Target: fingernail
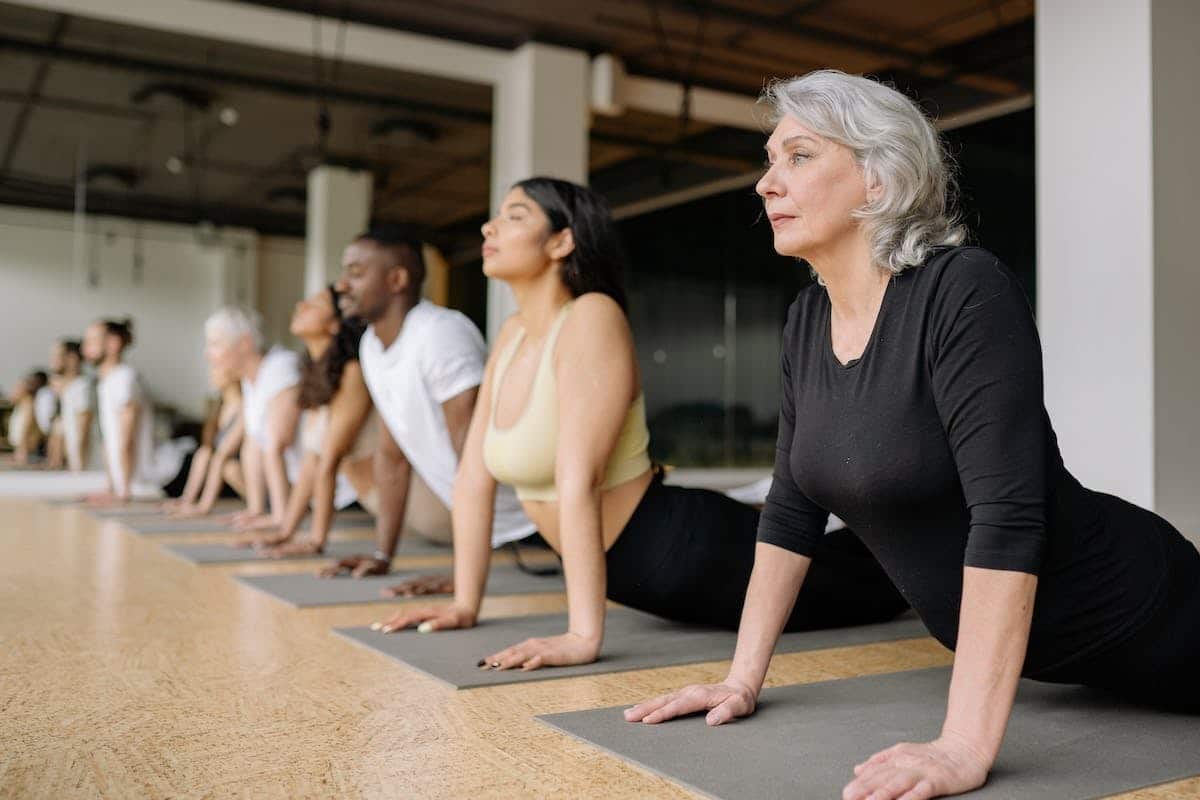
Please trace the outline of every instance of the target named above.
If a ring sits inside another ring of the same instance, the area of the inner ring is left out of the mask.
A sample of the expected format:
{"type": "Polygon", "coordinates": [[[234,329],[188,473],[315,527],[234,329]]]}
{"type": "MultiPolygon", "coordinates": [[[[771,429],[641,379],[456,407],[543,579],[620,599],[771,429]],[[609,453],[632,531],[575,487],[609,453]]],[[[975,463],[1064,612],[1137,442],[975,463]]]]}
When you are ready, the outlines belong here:
{"type": "Polygon", "coordinates": [[[379,622],[375,622],[370,625],[370,629],[373,631],[378,631],[383,628],[383,624],[379,622]]]}
{"type": "Polygon", "coordinates": [[[381,632],[385,633],[389,633],[393,631],[393,630],[392,626],[388,625],[389,626],[384,626],[381,628],[381,632]]]}
{"type": "Polygon", "coordinates": [[[417,629],[419,633],[425,633],[432,632],[434,629],[433,622],[427,621],[420,624],[417,629]]]}

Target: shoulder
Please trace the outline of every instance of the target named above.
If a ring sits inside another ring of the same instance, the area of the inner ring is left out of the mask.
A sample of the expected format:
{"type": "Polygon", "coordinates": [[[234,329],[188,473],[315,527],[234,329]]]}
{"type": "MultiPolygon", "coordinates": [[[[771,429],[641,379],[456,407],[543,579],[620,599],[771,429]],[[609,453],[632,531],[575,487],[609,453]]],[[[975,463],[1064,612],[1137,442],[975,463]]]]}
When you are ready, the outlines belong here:
{"type": "Polygon", "coordinates": [[[439,345],[452,344],[469,345],[483,351],[484,345],[482,335],[473,322],[465,315],[458,311],[445,308],[428,302],[424,302],[415,308],[418,329],[423,337],[436,337],[439,345]]]}
{"type": "Polygon", "coordinates": [[[501,353],[504,349],[510,345],[522,330],[522,326],[519,320],[518,314],[514,312],[505,319],[497,333],[494,345],[492,349],[492,353],[501,353]]]}
{"type": "Polygon", "coordinates": [[[1032,309],[1025,291],[1016,275],[993,253],[980,247],[958,247],[936,253],[927,264],[915,269],[913,277],[915,294],[924,295],[927,315],[949,321],[968,315],[1032,316],[1032,309]]]}
{"type": "Polygon", "coordinates": [[[628,331],[629,327],[627,318],[623,310],[610,296],[597,292],[589,292],[578,297],[574,302],[563,324],[563,337],[571,339],[600,339],[597,344],[612,341],[611,337],[602,335],[628,331]]]}
{"type": "Polygon", "coordinates": [[[789,340],[798,336],[812,324],[817,317],[823,305],[828,303],[828,298],[824,287],[815,282],[800,290],[788,309],[784,331],[784,338],[789,340]]]}

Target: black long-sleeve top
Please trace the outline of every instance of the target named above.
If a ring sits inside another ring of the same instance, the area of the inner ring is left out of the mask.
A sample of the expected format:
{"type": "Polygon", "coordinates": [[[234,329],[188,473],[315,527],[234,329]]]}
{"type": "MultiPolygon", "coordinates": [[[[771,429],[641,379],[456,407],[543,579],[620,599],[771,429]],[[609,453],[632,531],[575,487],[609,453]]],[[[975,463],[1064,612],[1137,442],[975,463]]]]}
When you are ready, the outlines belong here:
{"type": "Polygon", "coordinates": [[[1040,575],[1024,674],[1032,675],[1069,664],[1132,635],[1162,602],[1168,537],[1180,535],[1158,516],[1116,498],[1084,489],[1065,468],[1044,405],[1041,349],[1031,309],[1014,275],[993,255],[976,247],[938,250],[926,264],[890,279],[871,337],[861,357],[843,366],[831,346],[831,308],[827,291],[815,284],[801,291],[790,309],[782,345],[782,398],[774,481],[761,517],[758,540],[810,556],[831,511],[843,519],[864,541],[939,642],[953,649],[957,636],[964,566],[1040,575]]]}

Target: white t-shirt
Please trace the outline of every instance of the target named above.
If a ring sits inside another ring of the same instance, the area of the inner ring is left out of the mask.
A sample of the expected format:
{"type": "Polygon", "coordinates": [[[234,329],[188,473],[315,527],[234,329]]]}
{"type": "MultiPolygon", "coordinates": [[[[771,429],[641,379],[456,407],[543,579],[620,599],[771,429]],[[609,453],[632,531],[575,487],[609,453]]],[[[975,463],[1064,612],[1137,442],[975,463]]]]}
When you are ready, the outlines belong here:
{"type": "Polygon", "coordinates": [[[64,440],[69,458],[73,467],[82,468],[81,459],[81,449],[82,443],[78,422],[78,415],[92,410],[93,405],[90,378],[81,374],[64,387],[60,398],[64,440]]]}
{"type": "Polygon", "coordinates": [[[136,369],[128,364],[118,364],[98,381],[97,394],[100,428],[110,475],[115,493],[124,494],[132,490],[134,483],[159,487],[170,481],[179,466],[178,462],[171,464],[168,458],[159,463],[156,457],[154,438],[154,407],[142,386],[136,369]],[[123,470],[122,447],[120,440],[120,416],[123,409],[133,402],[140,406],[135,436],[135,459],[133,476],[125,475],[123,470]]]}
{"type": "Polygon", "coordinates": [[[254,380],[242,379],[241,384],[245,435],[261,446],[265,444],[268,411],[272,400],[281,392],[297,385],[300,379],[300,361],[298,353],[277,346],[272,348],[263,356],[254,380]]]}
{"type": "MultiPolygon", "coordinates": [[[[478,330],[463,314],[423,301],[410,310],[395,341],[386,350],[371,326],[365,331],[360,347],[360,363],[368,389],[381,419],[415,471],[447,507],[451,508],[453,483],[458,464],[441,404],[457,395],[482,383],[486,358],[486,346],[478,330]]],[[[535,527],[524,514],[512,488],[501,484],[497,489],[492,532],[493,547],[533,534],[535,527]]]]}
{"type": "Polygon", "coordinates": [[[34,399],[34,414],[37,425],[44,435],[49,435],[53,421],[58,413],[59,402],[55,390],[47,385],[40,388],[36,393],[34,399]]]}

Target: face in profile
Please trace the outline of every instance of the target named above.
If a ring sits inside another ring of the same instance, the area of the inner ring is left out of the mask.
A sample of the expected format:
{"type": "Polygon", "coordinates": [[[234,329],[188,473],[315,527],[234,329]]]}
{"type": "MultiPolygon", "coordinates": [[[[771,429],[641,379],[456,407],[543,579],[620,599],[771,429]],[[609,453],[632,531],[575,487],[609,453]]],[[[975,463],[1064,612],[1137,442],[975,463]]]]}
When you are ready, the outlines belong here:
{"type": "Polygon", "coordinates": [[[86,329],[82,340],[81,349],[83,356],[89,363],[98,364],[104,359],[108,335],[105,326],[98,322],[92,324],[86,329]]]}
{"type": "Polygon", "coordinates": [[[344,250],[342,274],[335,286],[340,294],[339,307],[344,317],[358,317],[370,323],[380,319],[395,296],[408,291],[408,273],[397,260],[394,248],[384,247],[369,239],[358,239],[344,250]]]}
{"type": "Polygon", "coordinates": [[[205,346],[205,358],[211,370],[232,375],[240,375],[239,369],[246,356],[253,348],[249,341],[249,336],[233,337],[224,332],[215,330],[206,333],[205,346]]]}
{"type": "Polygon", "coordinates": [[[340,327],[337,311],[334,307],[331,292],[327,289],[322,289],[310,296],[299,301],[294,308],[289,329],[294,336],[301,337],[332,336],[336,335],[340,327]]]}
{"type": "Polygon", "coordinates": [[[238,382],[238,377],[236,373],[231,370],[216,366],[210,361],[208,367],[208,377],[211,386],[219,391],[222,391],[238,382]]]}
{"type": "Polygon", "coordinates": [[[775,249],[782,255],[807,259],[855,230],[858,224],[852,213],[867,204],[868,192],[863,172],[849,148],[818,135],[790,116],[785,116],[776,126],[766,145],[768,169],[756,186],[773,231],[775,249]]]}
{"type": "Polygon", "coordinates": [[[65,368],[66,347],[60,342],[56,342],[51,346],[48,363],[51,373],[56,374],[62,373],[65,368]]]}
{"type": "Polygon", "coordinates": [[[550,262],[556,237],[550,236],[550,221],[541,207],[519,187],[511,190],[505,197],[498,214],[484,224],[481,229],[484,240],[482,245],[483,273],[491,278],[508,281],[535,278],[550,262]]]}

